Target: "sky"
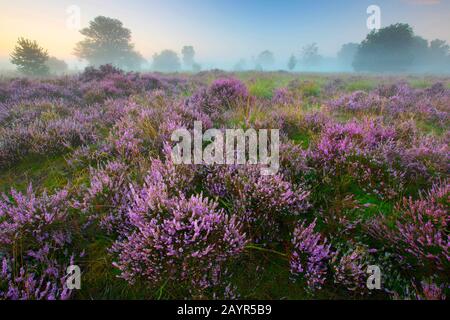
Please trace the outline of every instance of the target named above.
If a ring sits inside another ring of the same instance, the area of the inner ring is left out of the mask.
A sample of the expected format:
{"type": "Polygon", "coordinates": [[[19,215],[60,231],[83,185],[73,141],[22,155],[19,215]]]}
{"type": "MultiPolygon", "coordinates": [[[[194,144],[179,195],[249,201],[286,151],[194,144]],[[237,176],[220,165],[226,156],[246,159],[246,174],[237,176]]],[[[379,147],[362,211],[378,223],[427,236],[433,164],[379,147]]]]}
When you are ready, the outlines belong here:
{"type": "Polygon", "coordinates": [[[81,41],[82,37],[76,27],[68,27],[67,22],[70,17],[66,10],[73,5],[80,9],[80,28],[86,27],[91,19],[99,15],[120,19],[126,28],[131,29],[133,41],[137,50],[148,60],[153,54],[164,49],[169,49],[179,52],[184,45],[193,45],[197,54],[197,60],[207,65],[236,63],[241,57],[249,61],[260,52],[267,49],[271,50],[279,63],[284,62],[292,54],[299,54],[303,46],[313,42],[318,44],[320,52],[323,56],[335,56],[342,44],[350,42],[361,42],[369,31],[366,25],[368,15],[366,11],[369,5],[378,5],[381,10],[381,27],[397,22],[408,23],[414,28],[415,33],[427,39],[440,38],[450,43],[450,0],[182,0],[13,0],[0,0],[0,61],[6,61],[18,38],[23,37],[35,40],[52,55],[69,62],[77,61],[72,52],[76,42],[81,41]]]}

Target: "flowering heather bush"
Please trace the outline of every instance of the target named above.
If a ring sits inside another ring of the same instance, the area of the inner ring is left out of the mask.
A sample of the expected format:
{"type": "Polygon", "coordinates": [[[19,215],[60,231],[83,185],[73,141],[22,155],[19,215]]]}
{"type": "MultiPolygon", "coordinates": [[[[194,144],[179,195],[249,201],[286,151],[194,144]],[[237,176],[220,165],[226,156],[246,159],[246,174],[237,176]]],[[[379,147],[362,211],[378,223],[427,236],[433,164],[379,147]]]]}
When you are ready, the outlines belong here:
{"type": "Polygon", "coordinates": [[[67,264],[80,263],[84,276],[82,290],[75,295],[82,298],[145,298],[155,295],[162,298],[237,298],[267,298],[269,294],[278,294],[276,298],[304,298],[305,290],[314,297],[353,298],[372,296],[399,299],[444,299],[449,293],[448,175],[449,171],[449,120],[450,92],[447,78],[425,89],[415,89],[406,83],[371,77],[366,83],[378,81],[386,84],[377,87],[336,76],[308,81],[291,74],[252,74],[243,82],[222,71],[204,72],[194,75],[175,75],[127,73],[109,66],[88,69],[81,75],[47,79],[0,79],[0,188],[14,191],[0,199],[0,299],[66,299],[76,297],[65,285],[67,264]],[[203,130],[234,128],[279,129],[281,134],[279,174],[262,177],[259,166],[237,166],[175,165],[171,157],[173,130],[183,128],[192,133],[194,121],[202,121],[203,130]],[[380,266],[383,273],[383,291],[366,290],[368,264],[380,266]],[[31,183],[40,190],[62,190],[52,194],[35,194],[30,188],[25,194],[15,191],[31,183]],[[298,284],[280,287],[279,281],[287,280],[289,271],[298,284]],[[87,251],[88,259],[79,261],[76,252],[87,251]],[[284,263],[287,251],[291,268],[284,263]]]}
{"type": "Polygon", "coordinates": [[[196,185],[201,177],[200,167],[192,165],[175,165],[171,157],[171,149],[166,145],[164,152],[165,160],[154,159],[151,161],[151,165],[145,180],[150,181],[162,183],[166,186],[168,192],[171,196],[175,196],[193,194],[196,190],[196,185]]]}
{"type": "Polygon", "coordinates": [[[229,217],[220,209],[216,203],[201,196],[193,196],[187,199],[182,196],[175,198],[169,198],[164,187],[159,184],[148,184],[138,191],[132,189],[131,194],[134,201],[130,206],[129,213],[135,231],[130,234],[122,241],[116,242],[112,250],[118,254],[118,259],[115,265],[121,272],[121,277],[134,284],[139,278],[156,287],[166,281],[177,284],[186,284],[191,291],[203,290],[219,285],[225,272],[224,265],[231,260],[236,258],[243,250],[246,240],[235,217],[229,217]]]}
{"type": "Polygon", "coordinates": [[[366,284],[367,280],[368,254],[364,247],[358,247],[346,253],[341,256],[337,254],[332,258],[332,269],[334,276],[334,283],[345,288],[349,291],[359,295],[363,295],[368,293],[366,284]]]}
{"type": "Polygon", "coordinates": [[[282,222],[283,216],[302,214],[308,207],[308,200],[309,192],[305,190],[300,186],[295,186],[285,180],[283,176],[279,174],[272,176],[262,176],[260,173],[260,168],[256,166],[221,166],[213,169],[214,170],[208,174],[206,182],[208,193],[215,197],[219,197],[228,204],[226,206],[233,213],[237,215],[238,219],[242,222],[249,237],[257,241],[271,241],[279,237],[279,229],[282,222]]]}
{"type": "Polygon", "coordinates": [[[0,145],[0,167],[6,167],[30,154],[46,155],[59,153],[71,148],[94,142],[97,139],[94,120],[98,119],[99,114],[94,111],[90,112],[75,111],[72,115],[71,119],[67,118],[63,119],[56,118],[54,119],[50,118],[46,120],[37,119],[28,125],[0,128],[0,134],[1,138],[0,145]]]}
{"type": "Polygon", "coordinates": [[[65,300],[69,299],[71,295],[71,291],[65,287],[65,276],[61,277],[56,269],[46,270],[42,276],[38,278],[34,273],[26,273],[25,269],[21,268],[18,275],[16,277],[10,270],[11,263],[4,257],[2,264],[2,270],[0,273],[0,299],[11,300],[65,300]],[[2,291],[3,284],[6,288],[2,291]]]}
{"type": "Polygon", "coordinates": [[[450,187],[447,182],[443,182],[434,186],[428,193],[417,200],[410,198],[405,198],[395,207],[398,214],[394,216],[395,220],[391,222],[385,218],[381,218],[373,222],[369,230],[372,235],[386,245],[398,255],[400,264],[407,269],[412,268],[416,274],[428,276],[439,275],[441,280],[448,283],[448,271],[450,267],[449,250],[450,237],[448,233],[449,211],[449,197],[450,187]]]}
{"type": "Polygon", "coordinates": [[[288,89],[289,88],[280,88],[276,89],[272,98],[272,102],[273,104],[284,105],[289,105],[294,103],[295,99],[293,95],[288,89]]]}
{"type": "Polygon", "coordinates": [[[427,281],[422,281],[421,284],[421,291],[419,288],[416,299],[421,300],[446,300],[445,289],[445,285],[443,285],[439,286],[434,283],[427,281]]]}
{"type": "Polygon", "coordinates": [[[123,71],[115,67],[110,64],[106,64],[99,67],[98,69],[94,67],[88,67],[81,73],[79,77],[80,81],[85,82],[89,82],[95,80],[102,80],[107,77],[111,75],[122,75],[123,71]]]}
{"type": "Polygon", "coordinates": [[[64,190],[52,196],[45,194],[39,197],[34,194],[30,186],[26,194],[11,190],[11,198],[5,195],[0,202],[0,253],[2,257],[2,270],[0,274],[0,298],[13,299],[65,299],[70,297],[70,292],[64,287],[65,267],[72,263],[73,256],[69,251],[72,240],[72,235],[68,223],[68,193],[64,190]]]}
{"type": "Polygon", "coordinates": [[[37,99],[61,99],[68,102],[75,103],[81,103],[81,92],[79,83],[71,78],[62,78],[56,81],[49,80],[41,81],[32,81],[24,78],[22,79],[13,80],[5,85],[4,89],[7,95],[5,102],[12,103],[23,101],[31,101],[37,99]]]}
{"type": "Polygon", "coordinates": [[[405,82],[388,86],[382,86],[375,90],[369,93],[358,91],[345,95],[340,96],[336,99],[329,102],[328,107],[333,111],[344,111],[356,114],[363,114],[368,112],[386,116],[395,119],[405,119],[412,117],[427,121],[444,128],[449,125],[449,120],[450,90],[446,89],[442,84],[437,83],[431,88],[423,90],[417,90],[411,89],[405,82]]]}
{"type": "Polygon", "coordinates": [[[75,207],[79,208],[86,214],[90,214],[90,220],[97,219],[102,228],[111,234],[120,234],[127,231],[130,225],[126,209],[127,211],[129,187],[131,181],[128,170],[130,169],[124,163],[118,162],[109,162],[97,169],[91,169],[90,178],[90,186],[84,191],[81,202],[76,202],[75,207]]]}
{"type": "Polygon", "coordinates": [[[384,153],[379,152],[385,148],[389,148],[397,137],[394,129],[382,126],[379,122],[367,120],[361,123],[353,121],[343,124],[331,122],[324,127],[316,144],[312,145],[308,151],[307,157],[309,166],[314,169],[320,179],[325,183],[331,183],[335,186],[340,186],[334,181],[345,177],[351,177],[368,191],[388,197],[394,197],[401,189],[401,173],[387,163],[384,153]]]}
{"type": "Polygon", "coordinates": [[[186,103],[195,109],[203,112],[212,117],[213,119],[220,118],[221,114],[227,111],[235,109],[238,105],[247,105],[250,98],[248,90],[244,83],[238,80],[230,78],[217,79],[206,89],[201,89],[195,93],[186,103]]]}
{"type": "Polygon", "coordinates": [[[307,226],[306,222],[299,224],[294,231],[292,239],[293,250],[290,262],[291,272],[294,277],[302,276],[306,283],[307,287],[311,292],[322,288],[325,283],[327,278],[328,266],[329,261],[333,253],[330,248],[331,246],[327,243],[327,239],[320,234],[315,232],[316,221],[307,226]]]}

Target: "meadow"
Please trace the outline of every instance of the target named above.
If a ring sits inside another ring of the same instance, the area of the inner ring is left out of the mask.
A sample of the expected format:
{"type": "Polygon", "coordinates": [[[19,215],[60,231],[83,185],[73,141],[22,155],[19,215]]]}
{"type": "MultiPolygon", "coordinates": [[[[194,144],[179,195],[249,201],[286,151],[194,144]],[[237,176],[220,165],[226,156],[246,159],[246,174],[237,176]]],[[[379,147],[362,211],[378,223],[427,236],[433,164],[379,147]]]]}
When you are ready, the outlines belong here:
{"type": "Polygon", "coordinates": [[[0,77],[0,297],[0,299],[430,299],[445,299],[450,290],[449,221],[449,146],[450,78],[434,76],[323,74],[252,72],[229,73],[218,70],[189,74],[127,73],[109,66],[87,69],[78,75],[41,79],[0,77]],[[204,128],[281,129],[280,170],[275,176],[261,176],[257,165],[175,165],[171,156],[171,133],[178,128],[192,129],[195,121],[202,121],[204,128]],[[82,272],[81,290],[70,290],[66,285],[68,265],[78,265],[82,272]],[[366,287],[368,266],[378,266],[381,271],[381,290],[370,290],[366,287]]]}

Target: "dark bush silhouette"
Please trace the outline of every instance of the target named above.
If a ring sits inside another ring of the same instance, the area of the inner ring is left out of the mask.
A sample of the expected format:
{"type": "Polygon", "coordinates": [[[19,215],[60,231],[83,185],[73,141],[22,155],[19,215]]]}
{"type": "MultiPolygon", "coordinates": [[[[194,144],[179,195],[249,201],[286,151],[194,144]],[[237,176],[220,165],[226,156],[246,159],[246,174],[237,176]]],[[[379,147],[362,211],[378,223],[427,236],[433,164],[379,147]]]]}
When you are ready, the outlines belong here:
{"type": "Polygon", "coordinates": [[[123,71],[109,64],[105,65],[101,65],[98,69],[94,67],[86,67],[84,71],[82,72],[80,76],[80,80],[84,82],[88,82],[94,80],[98,81],[103,79],[109,76],[109,75],[118,74],[123,74],[123,71]]]}

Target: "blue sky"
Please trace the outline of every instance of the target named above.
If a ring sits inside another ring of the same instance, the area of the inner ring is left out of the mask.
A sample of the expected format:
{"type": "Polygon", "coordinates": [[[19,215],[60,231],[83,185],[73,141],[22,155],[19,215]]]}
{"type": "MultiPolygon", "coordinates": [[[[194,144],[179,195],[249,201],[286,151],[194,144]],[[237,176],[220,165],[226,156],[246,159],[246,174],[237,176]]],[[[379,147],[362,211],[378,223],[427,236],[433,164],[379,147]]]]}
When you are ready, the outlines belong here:
{"type": "Polygon", "coordinates": [[[313,42],[318,44],[321,54],[328,56],[334,56],[344,42],[360,42],[368,32],[366,25],[367,15],[366,8],[373,3],[381,7],[382,27],[397,22],[406,22],[413,26],[417,34],[429,39],[440,38],[450,42],[450,0],[144,0],[38,0],[14,0],[1,3],[0,22],[0,56],[6,57],[11,50],[17,37],[24,36],[36,40],[54,55],[66,59],[73,59],[72,52],[75,42],[82,38],[76,30],[70,30],[64,25],[67,18],[66,8],[71,5],[79,5],[81,12],[81,27],[87,26],[89,20],[98,15],[104,15],[120,19],[133,33],[133,39],[137,49],[148,59],[152,54],[166,48],[179,51],[183,45],[189,44],[195,47],[200,60],[211,62],[235,62],[241,57],[249,60],[265,48],[272,50],[280,62],[293,53],[298,53],[304,45],[313,42]]]}

